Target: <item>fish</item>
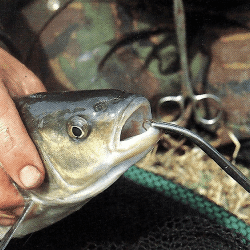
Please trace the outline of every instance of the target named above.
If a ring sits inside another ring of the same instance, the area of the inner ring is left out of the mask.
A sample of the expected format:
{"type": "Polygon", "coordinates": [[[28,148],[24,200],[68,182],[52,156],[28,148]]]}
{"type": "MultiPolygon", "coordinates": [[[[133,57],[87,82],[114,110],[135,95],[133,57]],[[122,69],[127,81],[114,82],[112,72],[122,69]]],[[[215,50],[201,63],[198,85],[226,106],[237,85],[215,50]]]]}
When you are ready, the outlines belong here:
{"type": "MultiPolygon", "coordinates": [[[[140,160],[150,151],[160,138],[162,134],[160,130],[151,126],[146,127],[145,122],[151,119],[151,109],[148,100],[140,95],[127,93],[117,90],[82,90],[82,91],[39,93],[15,99],[15,103],[24,124],[32,140],[36,146],[45,167],[46,173],[45,180],[41,186],[32,190],[20,190],[21,194],[33,202],[31,212],[32,216],[28,216],[18,227],[13,237],[20,237],[44,228],[64,218],[70,214],[78,210],[91,199],[106,189],[112,184],[131,166],[140,160]]],[[[9,227],[0,226],[0,238],[2,239],[9,229],[9,227]]]]}

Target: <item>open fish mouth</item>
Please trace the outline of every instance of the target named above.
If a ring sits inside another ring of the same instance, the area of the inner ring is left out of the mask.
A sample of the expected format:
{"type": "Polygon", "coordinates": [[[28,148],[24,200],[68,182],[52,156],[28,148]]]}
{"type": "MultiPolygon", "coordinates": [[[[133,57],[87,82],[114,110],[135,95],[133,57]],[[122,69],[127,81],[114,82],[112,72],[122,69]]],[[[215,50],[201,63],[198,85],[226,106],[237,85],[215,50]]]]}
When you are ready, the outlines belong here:
{"type": "Polygon", "coordinates": [[[122,129],[120,135],[120,141],[123,141],[128,140],[128,139],[141,134],[145,132],[145,128],[142,127],[143,123],[150,118],[147,116],[145,116],[145,111],[147,111],[148,107],[147,105],[143,104],[133,111],[132,112],[127,119],[122,127],[122,129]]]}
{"type": "MultiPolygon", "coordinates": [[[[151,147],[153,142],[149,141],[155,138],[156,130],[151,127],[146,129],[144,126],[145,122],[152,119],[151,110],[149,102],[143,97],[136,97],[131,101],[125,109],[118,122],[119,122],[116,130],[115,139],[115,147],[117,151],[121,152],[123,151],[129,153],[125,155],[128,157],[128,154],[135,154],[140,153],[140,151],[144,151],[146,147],[151,147]]],[[[156,140],[153,140],[155,145],[156,140]]]]}

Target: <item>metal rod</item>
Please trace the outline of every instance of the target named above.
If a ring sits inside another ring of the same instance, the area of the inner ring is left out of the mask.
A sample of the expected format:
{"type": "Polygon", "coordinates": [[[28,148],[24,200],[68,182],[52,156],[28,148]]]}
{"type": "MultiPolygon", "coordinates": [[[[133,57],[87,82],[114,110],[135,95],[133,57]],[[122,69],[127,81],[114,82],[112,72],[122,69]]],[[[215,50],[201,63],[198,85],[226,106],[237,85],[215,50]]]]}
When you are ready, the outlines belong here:
{"type": "Polygon", "coordinates": [[[10,241],[14,235],[14,234],[20,225],[29,213],[31,210],[34,204],[34,201],[30,200],[31,201],[27,201],[24,207],[24,210],[22,214],[12,227],[9,230],[5,235],[3,239],[1,241],[0,246],[0,250],[4,250],[7,246],[10,241]]]}
{"type": "Polygon", "coordinates": [[[182,74],[183,87],[186,87],[181,91],[187,92],[186,94],[189,95],[194,95],[191,82],[188,63],[187,46],[186,37],[185,14],[184,5],[182,0],[174,0],[174,17],[176,29],[178,47],[180,55],[181,71],[182,69],[181,76],[182,74]]]}
{"type": "Polygon", "coordinates": [[[157,122],[153,122],[152,121],[151,126],[162,130],[165,132],[167,132],[183,136],[189,139],[198,146],[209,156],[229,175],[247,191],[250,193],[250,182],[248,178],[238,169],[224,157],[213,147],[198,135],[185,128],[183,128],[174,124],[169,123],[157,122]]]}

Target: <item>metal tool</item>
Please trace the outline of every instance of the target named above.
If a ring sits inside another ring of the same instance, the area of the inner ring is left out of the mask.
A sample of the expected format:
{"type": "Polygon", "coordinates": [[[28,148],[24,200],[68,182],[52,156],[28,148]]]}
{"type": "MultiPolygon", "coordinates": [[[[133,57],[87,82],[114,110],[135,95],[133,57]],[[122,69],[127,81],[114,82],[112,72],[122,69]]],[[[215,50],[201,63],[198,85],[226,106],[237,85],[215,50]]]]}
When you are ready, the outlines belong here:
{"type": "Polygon", "coordinates": [[[238,169],[223,156],[213,147],[198,135],[185,128],[178,126],[174,124],[161,122],[152,122],[154,121],[150,122],[150,123],[152,127],[162,130],[165,133],[170,133],[180,135],[190,140],[200,148],[212,159],[229,175],[238,183],[248,192],[250,193],[250,180],[238,169]]]}
{"type": "Polygon", "coordinates": [[[13,182],[13,185],[16,187],[23,197],[25,203],[23,211],[21,215],[18,219],[10,228],[4,236],[0,243],[0,250],[5,250],[10,241],[13,237],[16,231],[19,227],[21,224],[29,214],[34,206],[35,202],[30,197],[27,191],[20,188],[17,184],[13,182]]]}
{"type": "Polygon", "coordinates": [[[178,46],[180,55],[181,71],[182,80],[181,89],[181,95],[173,96],[167,96],[162,98],[158,101],[158,105],[159,109],[164,106],[168,103],[176,103],[180,109],[180,115],[178,119],[172,122],[178,125],[180,125],[184,119],[187,119],[185,115],[186,104],[191,102],[195,120],[199,123],[203,125],[214,125],[220,120],[222,111],[220,110],[221,104],[220,98],[212,94],[205,94],[195,95],[193,90],[189,72],[187,53],[186,39],[185,22],[185,17],[184,8],[182,0],[174,0],[174,17],[176,26],[177,38],[178,46]],[[204,101],[208,101],[218,104],[219,109],[216,113],[215,117],[210,119],[204,118],[201,114],[200,110],[198,108],[200,104],[204,103],[204,101]]]}
{"type": "Polygon", "coordinates": [[[22,214],[12,227],[9,230],[5,235],[3,239],[1,240],[0,245],[0,250],[4,250],[7,246],[11,239],[13,238],[14,234],[18,228],[21,223],[22,223],[29,213],[33,207],[34,203],[34,201],[27,201],[24,207],[23,213],[22,214]]]}

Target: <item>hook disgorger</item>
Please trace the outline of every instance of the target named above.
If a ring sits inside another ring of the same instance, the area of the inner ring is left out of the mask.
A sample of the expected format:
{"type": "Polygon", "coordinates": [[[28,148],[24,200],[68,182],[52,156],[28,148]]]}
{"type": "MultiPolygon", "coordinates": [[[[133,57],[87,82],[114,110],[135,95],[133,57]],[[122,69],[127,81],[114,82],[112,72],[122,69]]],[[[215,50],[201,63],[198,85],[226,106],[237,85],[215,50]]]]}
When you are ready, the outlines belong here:
{"type": "Polygon", "coordinates": [[[180,135],[190,140],[199,147],[211,158],[229,175],[239,184],[247,191],[250,193],[250,180],[238,169],[223,156],[213,147],[198,135],[185,128],[178,126],[174,124],[161,122],[151,122],[151,126],[161,130],[165,132],[166,133],[170,133],[180,135]]]}
{"type": "Polygon", "coordinates": [[[15,223],[9,230],[5,235],[3,239],[1,240],[0,245],[0,250],[5,250],[5,249],[12,238],[13,238],[14,234],[20,225],[29,213],[33,207],[34,203],[35,202],[31,200],[26,202],[22,215],[19,218],[15,223]]]}
{"type": "Polygon", "coordinates": [[[31,211],[35,203],[29,196],[27,192],[19,187],[14,181],[13,184],[17,189],[22,196],[23,196],[25,203],[23,211],[21,215],[18,219],[10,228],[4,236],[0,243],[0,250],[5,250],[8,245],[10,241],[13,237],[16,231],[19,227],[21,224],[29,214],[31,211]]]}

